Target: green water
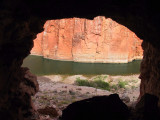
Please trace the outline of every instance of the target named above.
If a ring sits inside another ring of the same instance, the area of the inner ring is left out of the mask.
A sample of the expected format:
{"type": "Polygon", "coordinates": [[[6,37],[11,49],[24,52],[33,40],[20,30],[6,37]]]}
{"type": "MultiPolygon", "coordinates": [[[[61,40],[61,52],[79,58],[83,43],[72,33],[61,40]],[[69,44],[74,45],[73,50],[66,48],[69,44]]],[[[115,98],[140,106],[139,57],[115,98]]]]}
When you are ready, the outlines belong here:
{"type": "Polygon", "coordinates": [[[37,75],[43,75],[60,74],[72,74],[70,75],[77,74],[83,74],[90,75],[101,74],[118,75],[127,75],[136,74],[140,73],[140,66],[141,60],[136,60],[132,62],[128,63],[119,64],[111,63],[81,63],[69,61],[62,61],[46,59],[40,56],[36,56],[30,55],[24,61],[22,66],[27,67],[31,70],[31,72],[37,75]]]}

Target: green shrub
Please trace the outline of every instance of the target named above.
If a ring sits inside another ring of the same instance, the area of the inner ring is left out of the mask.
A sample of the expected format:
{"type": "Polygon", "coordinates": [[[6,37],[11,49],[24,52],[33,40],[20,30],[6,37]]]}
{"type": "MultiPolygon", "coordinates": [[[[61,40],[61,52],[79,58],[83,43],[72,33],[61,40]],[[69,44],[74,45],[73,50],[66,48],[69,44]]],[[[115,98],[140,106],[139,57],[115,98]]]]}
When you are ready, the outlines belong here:
{"type": "Polygon", "coordinates": [[[77,78],[76,79],[75,84],[81,86],[89,86],[90,88],[90,82],[89,81],[84,79],[80,79],[80,77],[79,77],[77,78]]]}
{"type": "Polygon", "coordinates": [[[119,81],[118,84],[119,88],[125,88],[125,85],[129,84],[125,81],[119,81]]]}
{"type": "Polygon", "coordinates": [[[112,85],[111,88],[115,90],[119,89],[118,88],[118,86],[116,85],[112,85]]]}
{"type": "Polygon", "coordinates": [[[97,80],[104,81],[107,77],[107,75],[104,76],[100,75],[98,76],[97,76],[92,80],[97,81],[97,80]]]}
{"type": "Polygon", "coordinates": [[[91,82],[95,83],[96,87],[97,88],[106,90],[110,90],[110,87],[108,83],[104,81],[100,80],[96,80],[91,82]]]}
{"type": "Polygon", "coordinates": [[[77,78],[75,82],[77,86],[78,85],[81,86],[85,86],[97,88],[99,89],[110,90],[110,87],[108,83],[100,79],[94,79],[94,81],[90,81],[78,78],[77,78]]]}

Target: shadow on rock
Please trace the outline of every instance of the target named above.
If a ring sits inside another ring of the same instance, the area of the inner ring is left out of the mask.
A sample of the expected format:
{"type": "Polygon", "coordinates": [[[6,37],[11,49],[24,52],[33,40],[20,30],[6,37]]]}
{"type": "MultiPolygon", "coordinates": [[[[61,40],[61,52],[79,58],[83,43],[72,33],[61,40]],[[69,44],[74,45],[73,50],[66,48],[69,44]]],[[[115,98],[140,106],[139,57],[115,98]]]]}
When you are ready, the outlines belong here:
{"type": "Polygon", "coordinates": [[[127,106],[122,102],[117,94],[111,94],[113,95],[105,96],[98,96],[91,98],[75,102],[71,104],[65,109],[63,110],[62,117],[59,119],[62,120],[127,120],[129,116],[130,112],[127,106]]]}
{"type": "Polygon", "coordinates": [[[158,103],[159,100],[158,97],[150,94],[148,94],[147,93],[143,95],[140,100],[137,104],[133,113],[131,120],[160,120],[160,116],[159,112],[158,103]]]}

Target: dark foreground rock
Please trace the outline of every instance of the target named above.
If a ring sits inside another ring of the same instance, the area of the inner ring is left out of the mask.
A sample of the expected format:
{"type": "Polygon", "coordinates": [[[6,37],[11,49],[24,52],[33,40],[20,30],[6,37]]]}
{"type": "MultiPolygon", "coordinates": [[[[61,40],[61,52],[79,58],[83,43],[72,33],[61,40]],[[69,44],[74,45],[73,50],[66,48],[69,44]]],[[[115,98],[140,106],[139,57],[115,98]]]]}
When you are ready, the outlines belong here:
{"type": "Polygon", "coordinates": [[[0,103],[0,120],[31,120],[32,118],[36,118],[36,110],[32,102],[31,97],[32,96],[34,96],[39,90],[39,85],[37,81],[37,77],[30,72],[28,68],[20,68],[20,69],[17,73],[13,78],[17,80],[17,82],[9,85],[10,89],[11,90],[5,91],[7,92],[3,95],[5,96],[1,96],[0,103]],[[17,86],[17,89],[14,89],[15,86],[17,86]]]}
{"type": "Polygon", "coordinates": [[[113,95],[105,96],[98,96],[91,98],[83,100],[70,104],[67,108],[63,110],[62,117],[59,119],[62,120],[127,120],[129,116],[130,112],[127,106],[122,102],[117,94],[111,94],[113,95]]]}

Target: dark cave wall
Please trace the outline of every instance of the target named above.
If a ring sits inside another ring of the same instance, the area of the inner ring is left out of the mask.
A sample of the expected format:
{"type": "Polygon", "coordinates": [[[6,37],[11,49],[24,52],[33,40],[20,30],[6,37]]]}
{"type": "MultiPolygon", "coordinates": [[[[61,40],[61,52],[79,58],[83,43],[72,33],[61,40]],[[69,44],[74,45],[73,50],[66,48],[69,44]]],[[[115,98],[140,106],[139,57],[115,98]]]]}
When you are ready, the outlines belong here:
{"type": "Polygon", "coordinates": [[[142,46],[142,47],[144,50],[143,61],[142,59],[141,67],[140,71],[141,71],[140,77],[141,81],[140,90],[140,97],[144,95],[146,93],[152,94],[160,98],[160,48],[157,48],[153,47],[153,45],[145,41],[143,41],[142,46]]]}
{"type": "Polygon", "coordinates": [[[96,16],[101,15],[111,18],[119,23],[124,25],[137,34],[137,36],[145,41],[142,46],[144,50],[144,58],[141,65],[141,73],[140,77],[142,81],[141,86],[141,96],[145,93],[150,93],[159,96],[159,83],[160,79],[159,70],[159,47],[160,43],[159,38],[160,30],[159,32],[160,22],[160,9],[158,5],[155,1],[143,0],[101,0],[94,2],[90,0],[84,1],[86,2],[81,1],[65,0],[60,1],[58,0],[41,0],[43,1],[36,0],[32,1],[26,0],[2,0],[0,3],[0,65],[0,95],[2,99],[0,99],[0,118],[7,120],[21,120],[28,119],[34,112],[34,108],[31,101],[31,95],[34,95],[38,90],[38,84],[35,76],[30,73],[27,68],[21,68],[22,63],[24,58],[29,55],[30,51],[33,46],[33,41],[38,33],[42,32],[43,28],[44,22],[49,19],[55,19],[73,17],[81,17],[85,18],[92,19],[96,16]]]}
{"type": "Polygon", "coordinates": [[[22,10],[17,12],[17,10],[12,8],[10,8],[3,6],[5,7],[0,7],[0,56],[1,54],[0,61],[0,97],[1,95],[0,104],[0,119],[11,120],[20,120],[29,119],[30,116],[35,113],[34,107],[32,104],[31,100],[31,96],[35,94],[38,91],[39,87],[37,81],[36,76],[31,74],[27,68],[21,68],[22,62],[23,64],[23,59],[30,54],[30,51],[33,46],[33,39],[35,39],[37,34],[43,30],[43,25],[45,21],[41,20],[39,20],[39,18],[25,14],[22,10]]]}

